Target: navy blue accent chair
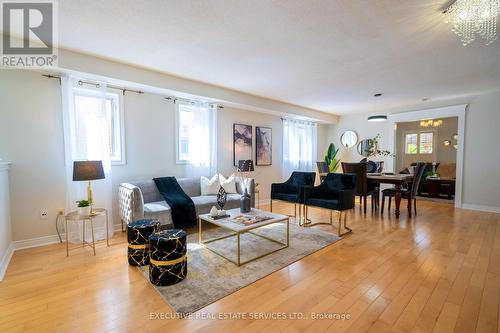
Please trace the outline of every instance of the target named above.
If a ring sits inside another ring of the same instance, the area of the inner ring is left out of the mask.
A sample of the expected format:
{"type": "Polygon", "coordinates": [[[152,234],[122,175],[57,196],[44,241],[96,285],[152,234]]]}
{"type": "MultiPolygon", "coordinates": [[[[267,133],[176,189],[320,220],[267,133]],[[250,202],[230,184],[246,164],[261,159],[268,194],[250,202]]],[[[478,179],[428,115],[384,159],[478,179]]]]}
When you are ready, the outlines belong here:
{"type": "Polygon", "coordinates": [[[332,212],[336,211],[340,212],[339,217],[338,234],[341,236],[352,231],[351,229],[346,226],[346,211],[354,208],[356,189],[356,174],[344,173],[329,173],[320,185],[315,187],[304,187],[304,206],[305,226],[310,226],[320,224],[328,224],[333,225],[333,216],[332,212]],[[323,222],[313,223],[308,221],[308,207],[312,207],[310,206],[324,208],[330,210],[330,223],[323,222]],[[344,220],[344,229],[348,231],[341,234],[341,228],[342,216],[344,220]]]}
{"type": "Polygon", "coordinates": [[[271,184],[271,190],[270,209],[272,213],[272,200],[278,200],[296,204],[295,205],[295,212],[294,217],[296,217],[296,208],[297,204],[301,205],[303,202],[303,187],[308,186],[314,186],[316,174],[315,172],[302,172],[294,171],[290,177],[286,182],[282,183],[275,183],[271,184]]]}

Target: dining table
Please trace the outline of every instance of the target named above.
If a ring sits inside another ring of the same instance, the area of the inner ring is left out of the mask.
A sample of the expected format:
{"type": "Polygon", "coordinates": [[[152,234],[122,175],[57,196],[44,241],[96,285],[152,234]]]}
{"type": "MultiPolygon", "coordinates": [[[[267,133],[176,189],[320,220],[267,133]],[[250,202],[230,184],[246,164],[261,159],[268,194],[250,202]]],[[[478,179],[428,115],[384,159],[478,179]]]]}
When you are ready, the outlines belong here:
{"type": "MultiPolygon", "coordinates": [[[[393,184],[395,189],[395,207],[396,205],[395,214],[398,219],[400,215],[400,205],[402,196],[402,192],[401,190],[405,184],[411,183],[413,179],[413,174],[403,174],[381,173],[367,173],[367,182],[370,184],[393,184]]],[[[324,178],[329,173],[320,173],[320,179],[324,178]]]]}
{"type": "Polygon", "coordinates": [[[402,192],[401,190],[405,184],[411,183],[413,180],[413,175],[409,174],[383,174],[385,173],[377,174],[372,174],[368,173],[367,176],[367,182],[370,184],[393,184],[395,189],[395,214],[398,219],[400,215],[400,205],[402,196],[402,192]]]}

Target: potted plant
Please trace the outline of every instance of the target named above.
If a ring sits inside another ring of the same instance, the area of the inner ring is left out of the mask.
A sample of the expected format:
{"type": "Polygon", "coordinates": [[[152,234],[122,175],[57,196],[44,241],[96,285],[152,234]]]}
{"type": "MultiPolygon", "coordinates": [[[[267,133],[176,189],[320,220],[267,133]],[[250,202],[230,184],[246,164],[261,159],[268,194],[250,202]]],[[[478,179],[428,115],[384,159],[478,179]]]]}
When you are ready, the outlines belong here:
{"type": "Polygon", "coordinates": [[[327,152],[325,156],[325,161],[328,166],[329,170],[329,172],[335,172],[339,166],[340,160],[336,158],[336,157],[338,153],[339,149],[336,149],[335,144],[331,143],[328,148],[327,152]]]}
{"type": "Polygon", "coordinates": [[[90,204],[88,200],[78,200],[80,201],[76,201],[78,209],[78,214],[84,216],[89,216],[91,212],[91,208],[90,204]]]}
{"type": "Polygon", "coordinates": [[[383,150],[379,149],[379,140],[381,137],[380,133],[376,135],[376,136],[370,139],[371,144],[365,149],[366,157],[375,157],[379,156],[386,157],[395,157],[395,154],[394,154],[387,150],[383,150]]]}

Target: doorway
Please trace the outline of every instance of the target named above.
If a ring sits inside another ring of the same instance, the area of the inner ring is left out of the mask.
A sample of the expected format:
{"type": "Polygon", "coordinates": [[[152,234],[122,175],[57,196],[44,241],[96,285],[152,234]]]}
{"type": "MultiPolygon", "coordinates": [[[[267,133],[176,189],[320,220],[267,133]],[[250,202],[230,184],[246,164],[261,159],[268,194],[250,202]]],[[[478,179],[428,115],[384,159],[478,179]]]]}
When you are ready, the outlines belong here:
{"type": "MultiPolygon", "coordinates": [[[[435,120],[450,118],[456,118],[456,133],[455,140],[451,140],[451,147],[454,151],[455,161],[455,183],[454,204],[456,208],[461,208],[462,204],[463,164],[464,145],[465,123],[465,116],[467,105],[457,105],[438,108],[393,114],[389,115],[388,119],[394,131],[390,131],[389,140],[389,145],[390,151],[397,151],[398,140],[397,131],[399,123],[417,122],[435,120]]],[[[400,171],[402,161],[398,155],[393,160],[393,167],[396,172],[400,171]]],[[[435,144],[444,144],[445,137],[440,142],[436,140],[435,144]]],[[[417,144],[420,144],[417,137],[417,144]]],[[[455,136],[453,132],[452,139],[455,136]]]]}
{"type": "Polygon", "coordinates": [[[418,190],[418,195],[421,199],[446,203],[454,203],[456,187],[456,158],[458,146],[458,117],[425,119],[417,121],[405,122],[398,122],[395,124],[396,132],[395,142],[396,146],[395,154],[396,152],[395,162],[397,171],[409,171],[418,162],[422,162],[426,163],[424,174],[418,190]]]}

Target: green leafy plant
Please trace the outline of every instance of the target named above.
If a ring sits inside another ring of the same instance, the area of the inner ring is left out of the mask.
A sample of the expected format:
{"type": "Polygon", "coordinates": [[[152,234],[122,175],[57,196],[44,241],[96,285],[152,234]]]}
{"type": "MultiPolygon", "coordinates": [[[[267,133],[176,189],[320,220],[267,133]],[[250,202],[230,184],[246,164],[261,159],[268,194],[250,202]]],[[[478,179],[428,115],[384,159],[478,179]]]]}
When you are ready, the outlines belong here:
{"type": "Polygon", "coordinates": [[[90,204],[88,200],[78,200],[80,201],[76,201],[77,205],[77,207],[86,207],[90,206],[90,204]]]}
{"type": "Polygon", "coordinates": [[[382,135],[378,134],[373,138],[369,139],[371,144],[365,149],[366,155],[368,157],[384,156],[395,157],[395,154],[390,152],[391,151],[378,149],[379,144],[379,140],[381,136],[382,135]]]}
{"type": "Polygon", "coordinates": [[[330,172],[335,172],[337,169],[340,163],[340,159],[336,159],[336,157],[339,151],[339,149],[335,147],[336,146],[332,143],[331,143],[328,148],[327,152],[325,156],[325,161],[327,164],[330,172]]]}

